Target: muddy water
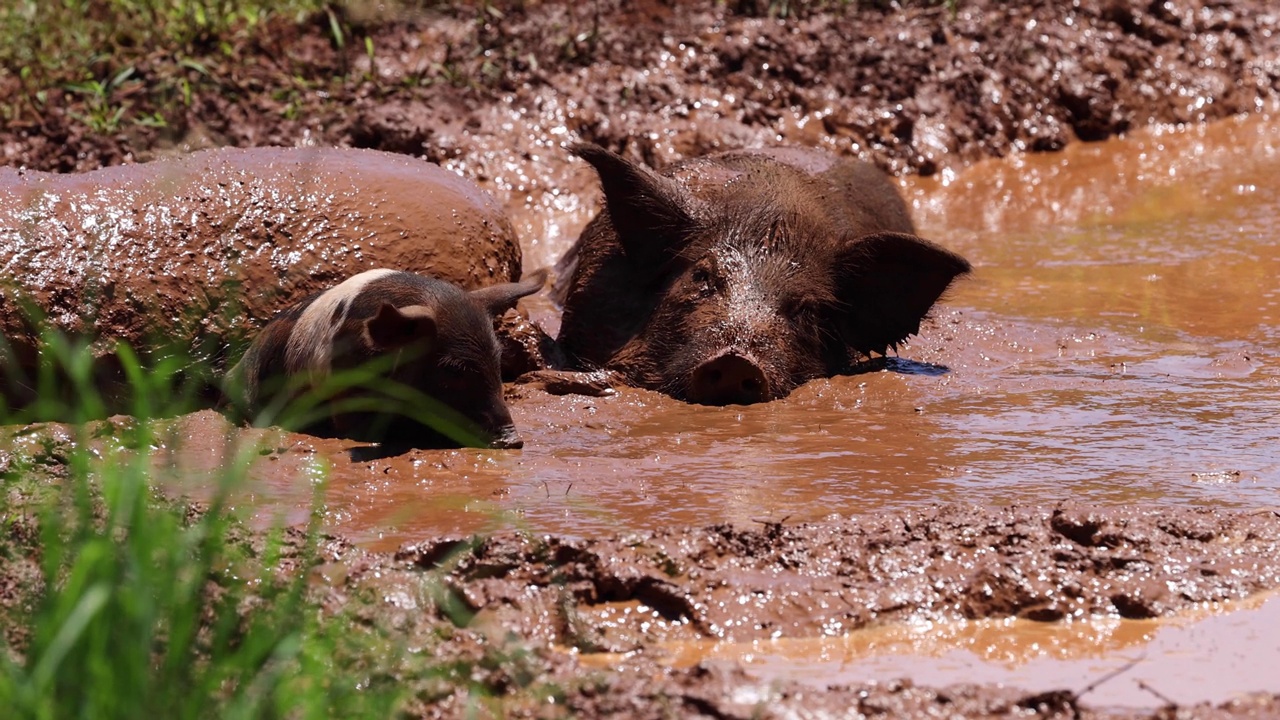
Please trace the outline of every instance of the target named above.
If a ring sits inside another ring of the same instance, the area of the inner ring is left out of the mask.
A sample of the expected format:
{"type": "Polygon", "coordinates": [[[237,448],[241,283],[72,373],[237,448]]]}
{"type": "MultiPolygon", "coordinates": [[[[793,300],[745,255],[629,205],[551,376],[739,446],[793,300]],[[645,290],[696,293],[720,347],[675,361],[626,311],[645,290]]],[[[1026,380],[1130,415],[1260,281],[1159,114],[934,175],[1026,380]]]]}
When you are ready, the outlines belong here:
{"type": "MultiPolygon", "coordinates": [[[[1280,214],[1280,122],[1252,119],[1069,148],[1063,153],[1017,157],[906,185],[922,231],[974,260],[977,272],[948,298],[931,326],[883,370],[810,383],[783,401],[748,407],[708,408],[679,404],[653,393],[625,389],[611,398],[552,397],[518,387],[512,411],[527,443],[523,451],[425,451],[379,460],[352,444],[282,434],[256,466],[247,503],[301,511],[311,490],[297,478],[330,472],[326,511],[333,528],[372,548],[389,549],[425,535],[513,527],[578,536],[666,525],[816,519],[832,513],[857,514],[958,499],[985,504],[1081,498],[1102,503],[1160,503],[1230,506],[1275,506],[1280,495],[1280,292],[1280,245],[1272,219],[1280,214]]],[[[181,420],[179,432],[199,442],[220,419],[203,413],[181,420]]],[[[194,466],[216,468],[216,455],[187,451],[194,466]]],[[[577,226],[555,235],[567,247],[577,226]]],[[[586,213],[574,211],[569,224],[585,222],[586,213]]]]}
{"type": "Polygon", "coordinates": [[[1106,499],[1244,505],[1275,503],[1280,474],[1280,370],[1273,352],[1280,340],[1280,237],[1274,229],[1280,206],[1280,190],[1272,180],[1280,168],[1280,124],[1255,120],[1150,135],[1101,145],[1073,147],[1061,157],[1030,156],[979,167],[946,185],[919,183],[912,191],[922,224],[962,250],[981,267],[977,281],[963,289],[955,304],[968,306],[962,327],[994,331],[995,348],[967,332],[962,352],[950,347],[955,389],[933,408],[943,425],[963,438],[963,476],[992,490],[1018,466],[1025,471],[1016,493],[1095,495],[1106,499]]]}
{"type": "MultiPolygon", "coordinates": [[[[771,640],[752,643],[671,643],[653,651],[678,668],[699,662],[740,667],[762,684],[785,679],[822,687],[910,679],[918,685],[940,687],[968,683],[999,683],[1035,693],[1066,689],[1082,693],[1090,708],[1159,707],[1167,700],[1184,705],[1210,701],[1218,704],[1249,692],[1274,691],[1275,669],[1280,661],[1280,596],[1273,595],[1164,620],[1099,620],[1094,622],[1044,623],[1013,619],[884,626],[839,637],[771,640]]],[[[618,656],[588,656],[590,664],[609,665],[624,660],[618,656]]]]}

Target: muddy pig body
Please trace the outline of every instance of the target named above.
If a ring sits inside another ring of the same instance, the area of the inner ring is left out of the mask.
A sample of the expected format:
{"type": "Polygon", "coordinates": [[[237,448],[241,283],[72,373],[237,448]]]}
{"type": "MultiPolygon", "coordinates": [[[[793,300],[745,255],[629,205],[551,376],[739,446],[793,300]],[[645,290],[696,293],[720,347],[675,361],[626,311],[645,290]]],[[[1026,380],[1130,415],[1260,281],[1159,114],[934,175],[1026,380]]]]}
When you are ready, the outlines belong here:
{"type": "Polygon", "coordinates": [[[604,210],[592,220],[558,266],[557,297],[565,309],[558,341],[572,367],[582,370],[604,368],[621,374],[627,382],[689,401],[708,404],[753,403],[784,397],[806,380],[844,373],[861,359],[893,349],[919,330],[920,321],[955,278],[971,270],[965,259],[917,236],[906,206],[890,180],[872,165],[802,148],[734,152],[683,161],[656,173],[596,146],[582,145],[573,150],[597,170],[605,194],[604,210]]]}
{"type": "MultiPolygon", "coordinates": [[[[6,364],[29,376],[36,359],[38,324],[30,321],[21,304],[28,303],[54,328],[92,340],[94,354],[109,364],[116,341],[123,340],[146,354],[173,346],[221,361],[223,348],[242,344],[247,329],[262,326],[276,311],[372,266],[428,273],[468,289],[518,279],[522,252],[502,206],[473,183],[434,164],[415,158],[377,151],[327,148],[229,148],[79,174],[58,174],[0,168],[0,328],[6,340],[6,364]]],[[[7,389],[0,369],[0,394],[7,389]]]]}
{"type": "Polygon", "coordinates": [[[474,443],[506,448],[522,446],[503,398],[498,341],[493,329],[493,318],[543,286],[545,270],[517,283],[500,284],[468,292],[449,282],[411,273],[380,269],[363,272],[278,314],[255,339],[239,363],[227,374],[227,397],[242,416],[264,420],[285,419],[285,424],[309,432],[410,447],[428,447],[455,444],[458,439],[439,432],[440,422],[466,425],[474,443]],[[298,401],[340,371],[362,368],[373,375],[348,389],[339,388],[330,396],[322,396],[313,412],[289,415],[288,410],[298,411],[298,401]]]}

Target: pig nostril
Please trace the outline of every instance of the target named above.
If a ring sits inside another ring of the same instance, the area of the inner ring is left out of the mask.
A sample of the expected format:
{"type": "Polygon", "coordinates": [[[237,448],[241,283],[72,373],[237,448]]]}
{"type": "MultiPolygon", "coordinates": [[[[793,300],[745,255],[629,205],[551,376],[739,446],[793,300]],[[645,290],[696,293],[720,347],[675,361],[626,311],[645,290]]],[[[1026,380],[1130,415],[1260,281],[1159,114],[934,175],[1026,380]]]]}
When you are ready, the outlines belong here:
{"type": "Polygon", "coordinates": [[[720,405],[727,404],[751,404],[768,399],[768,383],[763,371],[752,358],[730,351],[704,362],[694,369],[691,380],[690,399],[699,403],[720,405]]]}

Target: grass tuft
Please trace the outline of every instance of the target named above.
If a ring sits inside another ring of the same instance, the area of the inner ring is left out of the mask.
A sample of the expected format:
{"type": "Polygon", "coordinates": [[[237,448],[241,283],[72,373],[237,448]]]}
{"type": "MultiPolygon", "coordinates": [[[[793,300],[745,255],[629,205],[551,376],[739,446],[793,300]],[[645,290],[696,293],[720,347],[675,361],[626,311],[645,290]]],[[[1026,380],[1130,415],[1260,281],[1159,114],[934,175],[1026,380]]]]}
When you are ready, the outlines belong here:
{"type": "MultiPolygon", "coordinates": [[[[44,332],[35,347],[24,351],[0,343],[0,356],[36,356],[38,365],[25,374],[5,365],[8,385],[0,382],[0,702],[5,718],[383,718],[443,703],[494,716],[564,697],[562,688],[546,680],[546,658],[513,634],[494,641],[472,628],[477,612],[446,581],[451,563],[432,571],[402,571],[397,582],[415,596],[415,610],[407,615],[387,604],[379,575],[329,588],[321,559],[324,468],[313,462],[300,480],[313,482],[315,493],[308,527],[249,531],[233,509],[232,497],[242,497],[254,465],[270,453],[276,434],[226,425],[225,437],[200,439],[222,460],[211,476],[183,477],[178,416],[202,405],[200,389],[217,376],[204,360],[168,350],[141,355],[122,343],[111,352],[110,392],[104,392],[100,348],[52,330],[29,308],[44,332]],[[5,386],[25,389],[29,402],[9,406],[3,401],[5,386]],[[199,505],[167,496],[190,488],[209,498],[199,505]]],[[[463,440],[470,437],[460,416],[429,398],[380,382],[377,363],[331,376],[332,383],[272,407],[255,419],[261,424],[299,421],[334,408],[414,411],[414,418],[463,440]],[[381,395],[346,394],[354,387],[381,395]]]]}
{"type": "Polygon", "coordinates": [[[201,58],[231,51],[235,44],[256,36],[272,18],[288,18],[297,23],[327,7],[323,0],[6,0],[0,7],[0,120],[37,122],[56,92],[80,97],[83,109],[73,116],[96,134],[114,134],[128,125],[163,127],[167,123],[163,108],[184,99],[190,105],[194,83],[213,81],[200,72],[205,66],[201,58]],[[159,99],[160,110],[138,113],[130,112],[144,93],[159,99]]]}
{"type": "MultiPolygon", "coordinates": [[[[319,513],[314,511],[307,531],[287,542],[285,529],[268,533],[259,552],[243,540],[241,526],[228,508],[229,493],[243,484],[258,449],[227,438],[229,458],[206,510],[196,512],[156,496],[152,450],[166,445],[147,418],[156,398],[167,395],[169,375],[144,371],[130,352],[120,354],[136,400],[133,421],[85,421],[59,426],[30,426],[12,434],[3,450],[0,557],[8,569],[26,567],[26,581],[16,582],[27,601],[8,611],[4,624],[28,628],[15,639],[7,635],[0,657],[0,705],[14,718],[387,717],[400,701],[400,691],[388,682],[371,686],[366,675],[332,663],[349,631],[345,617],[321,614],[307,594],[309,568],[316,562],[319,513]]],[[[61,366],[55,375],[71,382],[84,405],[65,414],[90,418],[101,410],[84,348],[54,341],[45,357],[61,366]]]]}

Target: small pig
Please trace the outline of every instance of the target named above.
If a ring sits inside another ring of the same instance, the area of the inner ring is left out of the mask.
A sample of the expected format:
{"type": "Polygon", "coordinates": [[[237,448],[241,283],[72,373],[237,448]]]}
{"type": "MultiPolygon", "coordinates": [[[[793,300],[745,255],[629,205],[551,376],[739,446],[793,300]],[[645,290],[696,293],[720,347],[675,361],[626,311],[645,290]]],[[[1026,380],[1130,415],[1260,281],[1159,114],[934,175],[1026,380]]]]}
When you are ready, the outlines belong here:
{"type": "Polygon", "coordinates": [[[918,330],[921,320],[955,278],[971,270],[965,259],[916,235],[905,204],[890,180],[872,165],[802,149],[739,151],[686,160],[657,173],[594,145],[577,145],[572,151],[595,167],[603,187],[605,205],[559,263],[556,295],[564,310],[558,342],[572,369],[614,371],[629,383],[702,404],[748,404],[782,398],[807,380],[845,373],[861,359],[895,349],[918,330]]]}
{"type": "Polygon", "coordinates": [[[364,366],[376,369],[379,379],[393,381],[392,389],[379,392],[367,387],[341,392],[320,420],[303,421],[297,429],[400,446],[423,447],[449,443],[438,431],[412,415],[425,412],[429,418],[440,409],[416,407],[410,396],[420,393],[452,409],[477,429],[482,440],[493,448],[518,448],[522,446],[503,398],[498,341],[492,319],[542,287],[547,273],[542,270],[517,283],[500,284],[468,292],[446,281],[405,272],[379,269],[363,272],[278,314],[257,336],[239,363],[228,374],[227,390],[234,406],[242,413],[256,414],[267,408],[278,412],[283,404],[320,385],[332,373],[364,366]],[[398,386],[417,392],[396,392],[398,386]]]}

